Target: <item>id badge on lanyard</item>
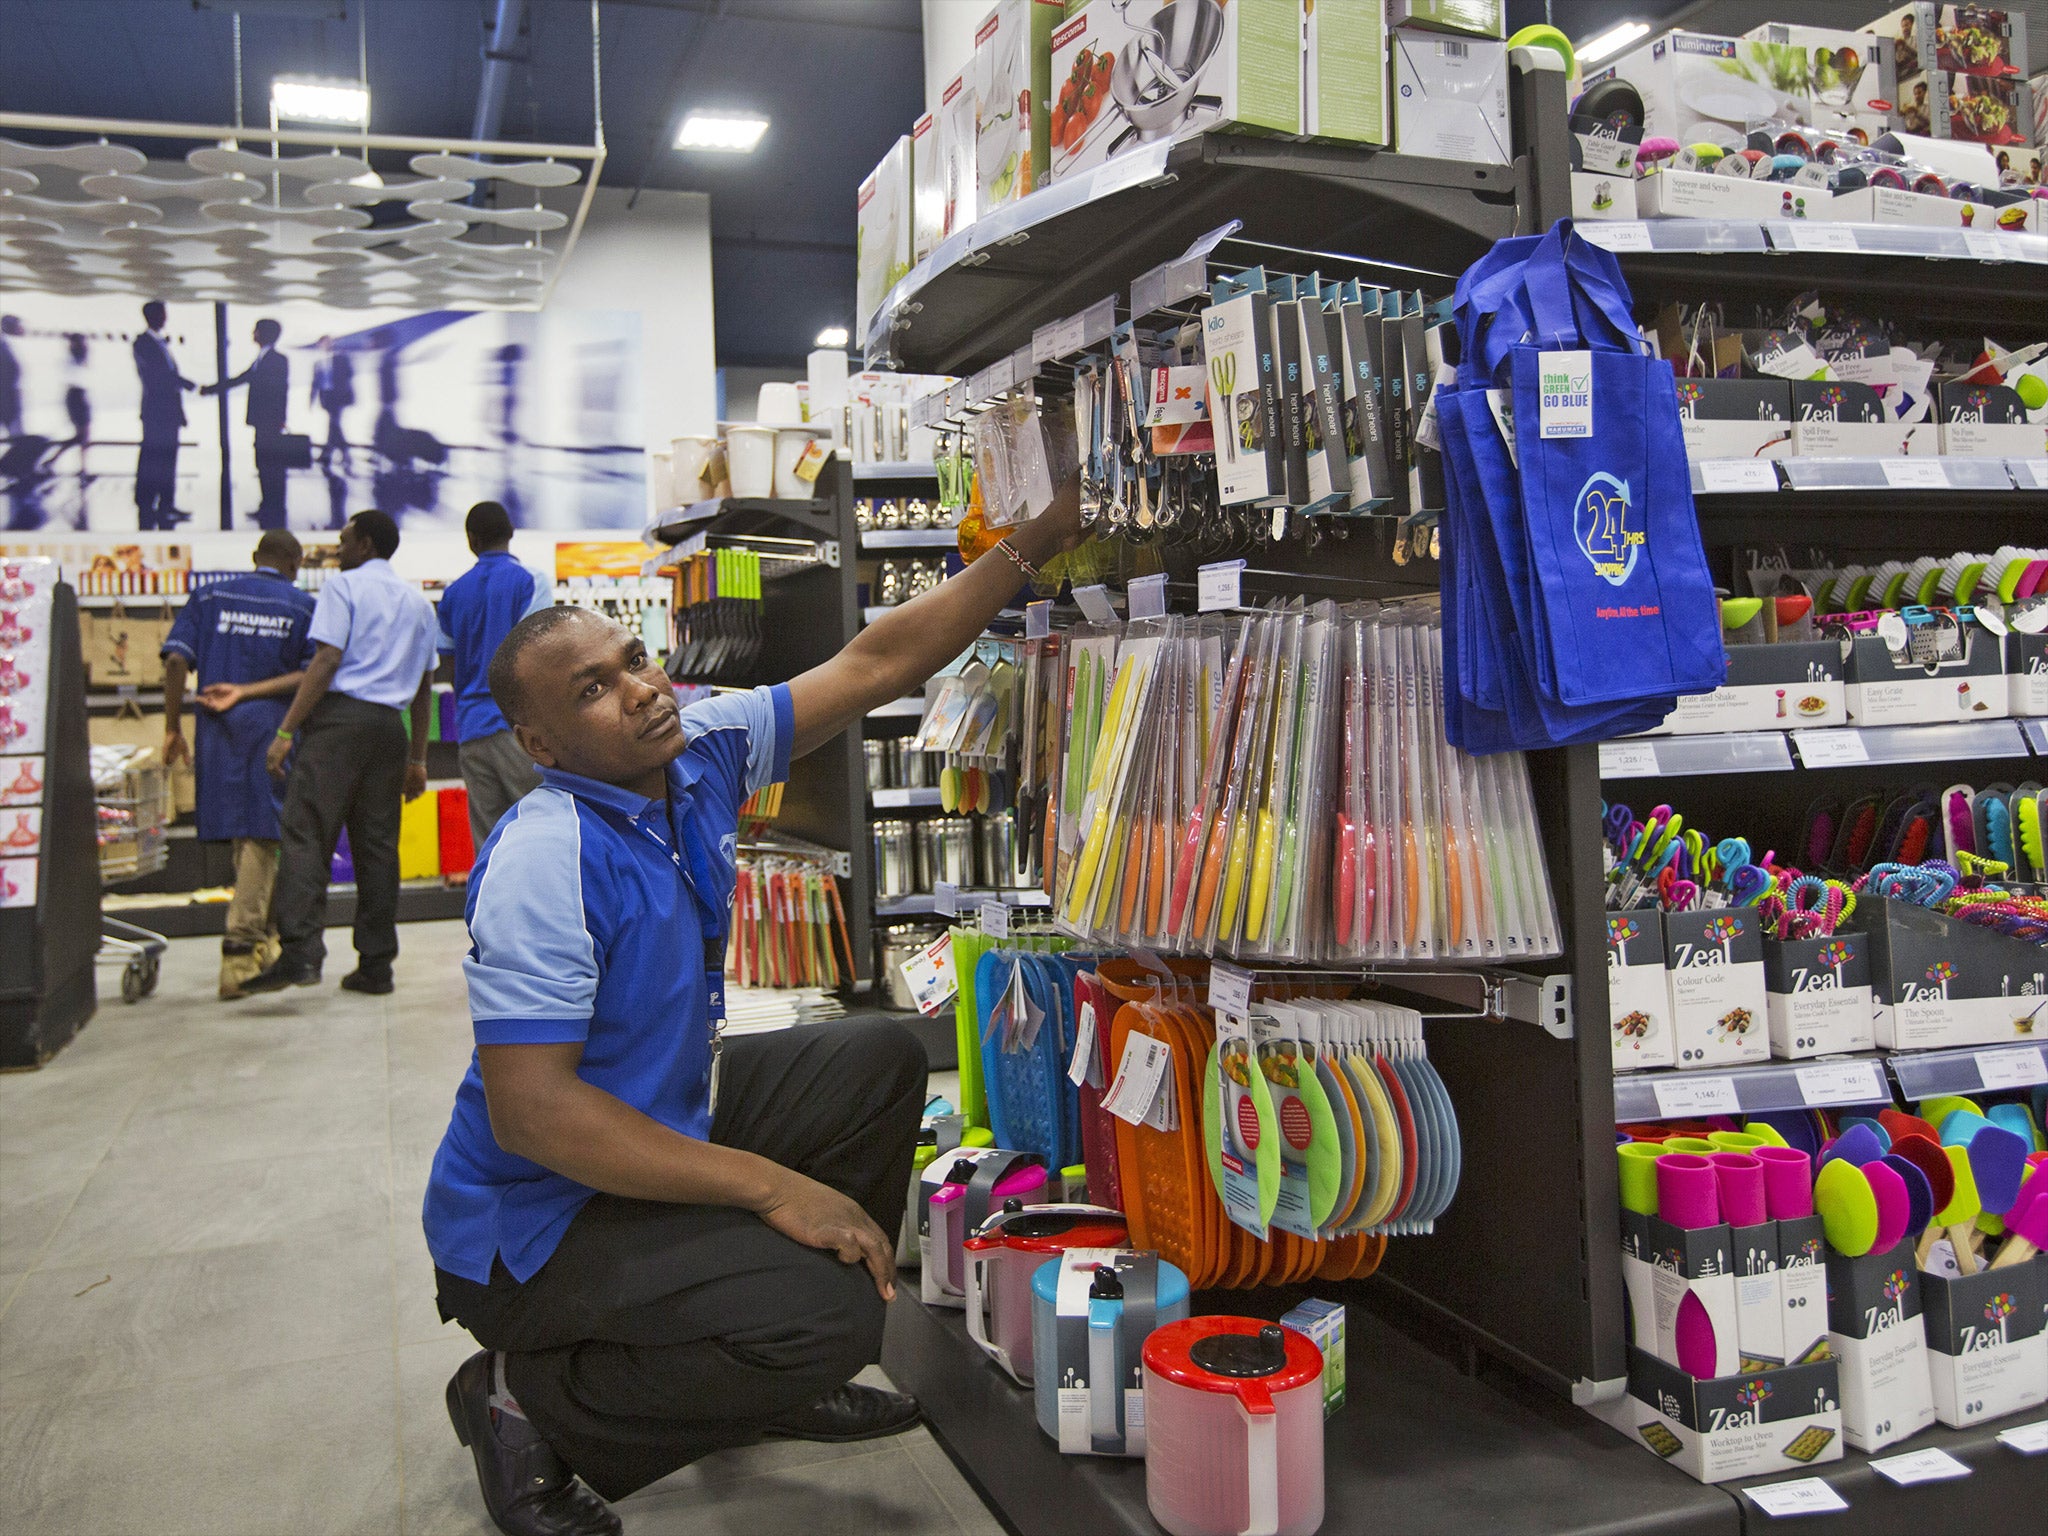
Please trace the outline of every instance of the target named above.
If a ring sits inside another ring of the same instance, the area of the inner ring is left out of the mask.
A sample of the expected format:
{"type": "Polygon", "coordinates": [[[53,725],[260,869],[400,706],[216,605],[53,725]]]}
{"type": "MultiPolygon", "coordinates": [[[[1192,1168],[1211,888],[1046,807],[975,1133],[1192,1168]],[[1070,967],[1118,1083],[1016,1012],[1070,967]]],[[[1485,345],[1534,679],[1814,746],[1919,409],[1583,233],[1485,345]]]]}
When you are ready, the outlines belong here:
{"type": "MultiPolygon", "coordinates": [[[[706,935],[703,942],[703,970],[706,997],[710,1060],[707,1078],[707,1113],[715,1114],[719,1088],[726,1012],[723,934],[706,935]]],[[[680,833],[671,819],[671,834],[677,841],[672,845],[644,826],[642,830],[662,846],[680,875],[693,902],[697,902],[696,886],[680,853],[680,833]]]]}

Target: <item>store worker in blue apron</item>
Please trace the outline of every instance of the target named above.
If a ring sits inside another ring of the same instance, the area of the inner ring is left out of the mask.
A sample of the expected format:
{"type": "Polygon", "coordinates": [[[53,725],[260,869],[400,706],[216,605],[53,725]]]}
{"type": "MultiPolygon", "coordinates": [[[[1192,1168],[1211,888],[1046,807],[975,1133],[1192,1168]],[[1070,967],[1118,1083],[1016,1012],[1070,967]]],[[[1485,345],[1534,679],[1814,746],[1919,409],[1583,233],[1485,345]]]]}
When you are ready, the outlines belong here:
{"type": "Polygon", "coordinates": [[[193,758],[181,728],[187,680],[195,681],[197,834],[201,840],[233,842],[234,894],[228,906],[218,990],[223,1000],[242,997],[242,983],[272,962],[279,952],[270,912],[280,846],[278,791],[265,766],[265,755],[315,647],[308,635],[315,599],[295,586],[302,548],[290,531],[266,531],[255,548],[253,572],[209,585],[193,595],[179,613],[161,650],[165,665],[165,761],[170,764],[193,758]]]}
{"type": "Polygon", "coordinates": [[[442,1310],[485,1346],[450,1379],[445,1397],[458,1436],[472,1451],[488,1513],[506,1536],[598,1536],[623,1529],[606,1505],[713,1451],[770,1436],[844,1442],[897,1433],[917,1422],[915,1401],[850,1379],[877,1359],[928,1068],[920,1042],[895,1022],[866,1018],[722,1040],[724,955],[741,803],[759,787],[786,779],[790,760],[825,745],[965,652],[1025,579],[1079,537],[1078,482],[1070,479],[1049,507],[957,576],[872,623],[832,659],[790,681],[679,708],[669,682],[636,633],[588,610],[558,606],[525,617],[505,636],[488,669],[493,697],[543,778],[488,837],[468,884],[468,994],[477,1048],[431,1171],[422,1213],[442,1310]]]}

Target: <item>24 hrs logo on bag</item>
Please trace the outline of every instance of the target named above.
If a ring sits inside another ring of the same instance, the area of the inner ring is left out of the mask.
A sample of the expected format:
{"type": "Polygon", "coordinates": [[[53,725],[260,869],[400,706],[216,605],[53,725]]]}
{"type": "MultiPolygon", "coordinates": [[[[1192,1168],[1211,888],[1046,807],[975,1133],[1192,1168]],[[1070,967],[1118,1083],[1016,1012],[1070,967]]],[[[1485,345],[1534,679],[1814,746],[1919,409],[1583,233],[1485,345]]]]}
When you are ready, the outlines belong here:
{"type": "Polygon", "coordinates": [[[1631,485],[1604,472],[1596,472],[1586,481],[1578,495],[1574,510],[1574,529],[1578,544],[1597,575],[1615,587],[1628,582],[1646,538],[1644,531],[1628,526],[1633,511],[1631,485]]]}

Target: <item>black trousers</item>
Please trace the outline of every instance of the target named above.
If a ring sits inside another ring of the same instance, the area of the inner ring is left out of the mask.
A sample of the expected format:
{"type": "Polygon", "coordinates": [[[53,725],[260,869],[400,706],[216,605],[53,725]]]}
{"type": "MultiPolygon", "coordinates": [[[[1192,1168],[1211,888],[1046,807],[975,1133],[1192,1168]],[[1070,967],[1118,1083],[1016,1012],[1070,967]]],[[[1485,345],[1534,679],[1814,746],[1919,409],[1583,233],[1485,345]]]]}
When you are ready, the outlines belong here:
{"type": "Polygon", "coordinates": [[[299,736],[281,813],[281,858],[271,914],[288,961],[318,967],[326,956],[323,932],[332,859],[341,830],[347,827],[356,880],[355,949],[364,965],[388,966],[397,953],[396,917],[399,882],[398,844],[408,740],[400,710],[330,691],[312,711],[299,736]]]}
{"type": "Polygon", "coordinates": [[[139,450],[136,472],[135,496],[138,512],[138,529],[145,531],[175,528],[176,470],[180,444],[175,430],[165,434],[145,433],[139,450]]]}
{"type": "MultiPolygon", "coordinates": [[[[545,1265],[522,1285],[498,1261],[488,1287],[437,1270],[441,1315],[460,1322],[484,1347],[506,1351],[507,1384],[529,1418],[566,1462],[603,1498],[621,1498],[714,1450],[749,1442],[776,1416],[816,1400],[879,1359],[885,1310],[869,1271],[783,1237],[753,1214],[733,1208],[668,1204],[597,1194],[582,1208],[545,1265]]],[[[926,1093],[927,1065],[922,1044],[899,1024],[877,1017],[737,1038],[726,1046],[712,1141],[754,1152],[838,1189],[863,1207],[893,1243],[906,1201],[911,1154],[926,1093]]]]}
{"type": "Polygon", "coordinates": [[[285,491],[288,473],[288,457],[282,442],[283,432],[256,429],[254,445],[254,458],[259,481],[260,499],[254,515],[257,526],[265,530],[286,528],[285,491]]]}

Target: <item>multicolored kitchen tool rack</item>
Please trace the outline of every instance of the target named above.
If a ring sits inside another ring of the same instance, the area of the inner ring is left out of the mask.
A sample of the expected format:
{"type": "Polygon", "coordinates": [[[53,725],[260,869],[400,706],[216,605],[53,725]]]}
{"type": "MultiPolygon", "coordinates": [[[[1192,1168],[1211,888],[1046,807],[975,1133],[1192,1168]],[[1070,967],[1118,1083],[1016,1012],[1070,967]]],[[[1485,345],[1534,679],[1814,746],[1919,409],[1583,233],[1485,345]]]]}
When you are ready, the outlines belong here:
{"type": "Polygon", "coordinates": [[[1017,643],[984,637],[960,669],[933,679],[927,686],[927,702],[918,729],[904,744],[905,751],[941,754],[937,777],[942,807],[948,814],[971,812],[998,814],[1010,809],[1016,795],[1021,675],[1017,643]]]}
{"type": "Polygon", "coordinates": [[[1279,603],[1253,613],[1078,627],[1032,655],[1038,669],[1027,689],[1026,795],[1030,828],[1044,820],[1042,854],[1061,929],[1096,943],[1139,944],[1164,952],[1301,960],[1522,960],[1559,953],[1559,933],[1523,757],[1513,752],[1475,759],[1444,740],[1439,607],[1428,599],[1396,604],[1279,603]],[[1064,716],[1041,706],[1055,686],[1068,701],[1064,716]]]}
{"type": "Polygon", "coordinates": [[[737,985],[776,988],[837,988],[857,974],[836,877],[817,860],[798,853],[743,848],[739,855],[733,903],[732,933],[727,948],[727,973],[737,985]]]}

